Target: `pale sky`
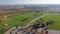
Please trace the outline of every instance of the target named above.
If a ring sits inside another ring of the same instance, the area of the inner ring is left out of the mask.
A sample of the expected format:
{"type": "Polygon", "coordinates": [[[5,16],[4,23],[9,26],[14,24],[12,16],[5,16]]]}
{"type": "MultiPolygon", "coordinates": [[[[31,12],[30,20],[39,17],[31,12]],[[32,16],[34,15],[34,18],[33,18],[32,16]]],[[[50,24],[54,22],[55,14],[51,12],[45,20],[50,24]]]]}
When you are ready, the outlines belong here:
{"type": "Polygon", "coordinates": [[[60,4],[60,0],[0,0],[0,4],[60,4]]]}

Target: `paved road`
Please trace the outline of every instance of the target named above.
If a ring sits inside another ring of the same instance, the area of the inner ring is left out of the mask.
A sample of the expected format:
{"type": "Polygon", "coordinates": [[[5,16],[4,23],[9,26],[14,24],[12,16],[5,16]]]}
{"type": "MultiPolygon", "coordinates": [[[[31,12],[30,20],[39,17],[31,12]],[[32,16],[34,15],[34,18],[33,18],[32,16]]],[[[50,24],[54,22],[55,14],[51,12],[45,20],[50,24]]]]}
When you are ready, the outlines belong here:
{"type": "MultiPolygon", "coordinates": [[[[5,33],[3,34],[10,34],[10,31],[12,31],[12,34],[15,34],[17,32],[19,34],[25,34],[27,32],[23,33],[21,32],[23,31],[16,32],[19,30],[15,30],[15,27],[11,29],[5,33]]],[[[48,30],[48,34],[60,34],[60,31],[54,30],[48,30]]],[[[39,28],[39,30],[40,30],[40,29],[39,28]]]]}

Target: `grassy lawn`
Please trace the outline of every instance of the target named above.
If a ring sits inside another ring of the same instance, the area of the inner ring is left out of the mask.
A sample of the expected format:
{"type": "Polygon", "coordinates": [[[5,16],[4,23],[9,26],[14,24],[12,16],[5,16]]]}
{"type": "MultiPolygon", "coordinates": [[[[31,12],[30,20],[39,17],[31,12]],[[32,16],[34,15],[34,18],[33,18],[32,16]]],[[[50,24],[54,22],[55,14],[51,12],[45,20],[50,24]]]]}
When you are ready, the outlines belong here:
{"type": "Polygon", "coordinates": [[[46,20],[54,20],[56,23],[53,25],[49,25],[48,27],[49,29],[53,29],[60,30],[60,15],[53,14],[49,14],[49,15],[43,18],[46,20]]]}
{"type": "Polygon", "coordinates": [[[8,29],[10,29],[10,27],[12,27],[18,25],[18,26],[26,26],[29,21],[31,21],[32,19],[36,17],[33,13],[22,14],[22,15],[12,16],[12,17],[10,17],[7,20],[1,23],[0,23],[0,28],[4,28],[0,30],[0,34],[3,34],[3,32],[7,31],[8,29]],[[25,18],[28,18],[28,20],[21,22],[21,20],[25,19],[25,18]],[[8,24],[8,26],[6,26],[4,24],[8,24]],[[6,27],[6,28],[3,27],[6,27]],[[6,29],[6,28],[8,28],[6,29]]]}
{"type": "Polygon", "coordinates": [[[26,24],[33,19],[34,17],[35,19],[35,15],[31,14],[33,13],[27,13],[29,14],[19,15],[11,17],[7,20],[7,24],[9,24],[13,26],[17,25],[22,26],[28,25],[26,24]],[[24,18],[28,18],[28,20],[21,22],[21,20],[26,19],[24,18]]]}

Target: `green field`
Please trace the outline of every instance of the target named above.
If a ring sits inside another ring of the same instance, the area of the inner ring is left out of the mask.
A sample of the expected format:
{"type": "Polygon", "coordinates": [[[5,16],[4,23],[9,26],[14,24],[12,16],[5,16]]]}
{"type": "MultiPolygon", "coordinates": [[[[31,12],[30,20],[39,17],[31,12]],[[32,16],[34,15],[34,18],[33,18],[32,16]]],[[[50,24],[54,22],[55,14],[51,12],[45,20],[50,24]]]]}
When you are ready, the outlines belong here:
{"type": "Polygon", "coordinates": [[[18,15],[10,17],[5,21],[1,22],[0,23],[0,34],[1,34],[12,27],[17,26],[26,26],[28,22],[29,22],[37,16],[33,14],[35,13],[28,13],[26,14],[18,15]],[[21,22],[21,20],[26,19],[24,18],[28,18],[28,20],[21,22]],[[6,24],[7,24],[7,26],[3,25],[6,24]]]}
{"type": "Polygon", "coordinates": [[[19,15],[10,17],[5,21],[1,23],[0,22],[0,27],[4,25],[5,23],[9,25],[16,26],[14,25],[24,26],[25,24],[30,21],[34,18],[35,18],[35,15],[33,13],[29,13],[27,14],[19,15]],[[21,20],[26,19],[24,18],[28,18],[28,20],[21,22],[21,20]],[[23,24],[24,24],[24,25],[23,25],[23,24]]]}
{"type": "MultiPolygon", "coordinates": [[[[48,28],[51,29],[56,30],[60,30],[60,15],[54,14],[50,14],[46,16],[42,19],[44,19],[44,23],[49,20],[52,20],[56,22],[52,25],[48,25],[48,28]]],[[[38,20],[33,23],[34,24],[39,23],[39,20],[38,20]]]]}
{"type": "Polygon", "coordinates": [[[54,14],[50,14],[47,16],[43,18],[46,20],[51,20],[55,21],[54,25],[49,25],[48,28],[51,29],[60,30],[60,15],[54,14]]]}

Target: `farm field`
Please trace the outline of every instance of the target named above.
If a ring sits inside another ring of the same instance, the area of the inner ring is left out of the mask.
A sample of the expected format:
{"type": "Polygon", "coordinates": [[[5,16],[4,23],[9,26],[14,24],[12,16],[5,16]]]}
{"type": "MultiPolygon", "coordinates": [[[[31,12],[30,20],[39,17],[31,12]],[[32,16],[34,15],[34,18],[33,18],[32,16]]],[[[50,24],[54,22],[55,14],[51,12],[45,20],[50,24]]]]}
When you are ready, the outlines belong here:
{"type": "Polygon", "coordinates": [[[26,26],[28,22],[32,20],[32,19],[36,17],[37,16],[33,14],[35,13],[28,13],[26,14],[18,15],[10,17],[5,21],[0,23],[0,29],[1,27],[0,34],[2,34],[2,32],[4,32],[12,27],[17,26],[26,26]],[[28,18],[28,19],[24,21],[20,21],[26,18],[28,18]],[[7,24],[7,25],[6,26],[6,24],[7,24]]]}

